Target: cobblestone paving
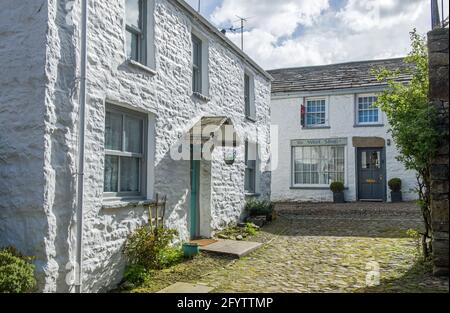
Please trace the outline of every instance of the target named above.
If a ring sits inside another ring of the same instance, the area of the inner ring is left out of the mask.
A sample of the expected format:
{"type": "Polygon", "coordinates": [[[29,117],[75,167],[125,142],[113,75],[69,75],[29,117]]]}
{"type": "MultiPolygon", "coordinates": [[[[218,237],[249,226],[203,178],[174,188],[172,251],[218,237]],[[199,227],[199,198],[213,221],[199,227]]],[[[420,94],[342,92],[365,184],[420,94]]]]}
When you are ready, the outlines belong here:
{"type": "Polygon", "coordinates": [[[433,278],[425,265],[419,261],[417,241],[405,235],[408,229],[420,230],[422,226],[420,211],[412,204],[367,204],[357,203],[338,206],[321,204],[281,204],[276,207],[280,214],[277,220],[263,229],[253,240],[265,243],[263,247],[248,257],[235,261],[203,277],[199,281],[215,288],[214,292],[247,292],[251,293],[280,292],[310,293],[314,292],[448,292],[448,279],[433,278]],[[367,282],[376,286],[368,286],[367,282]]]}

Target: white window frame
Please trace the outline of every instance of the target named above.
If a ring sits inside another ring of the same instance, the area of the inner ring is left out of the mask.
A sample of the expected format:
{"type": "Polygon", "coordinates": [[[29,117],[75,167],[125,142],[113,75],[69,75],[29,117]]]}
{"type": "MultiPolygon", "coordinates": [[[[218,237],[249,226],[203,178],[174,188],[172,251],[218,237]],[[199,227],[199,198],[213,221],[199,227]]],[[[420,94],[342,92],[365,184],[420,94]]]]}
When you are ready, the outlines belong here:
{"type": "Polygon", "coordinates": [[[382,110],[378,107],[375,108],[378,110],[378,121],[376,122],[360,122],[359,117],[360,110],[359,109],[359,100],[360,98],[369,97],[378,97],[378,95],[373,93],[370,93],[366,94],[356,94],[355,97],[355,117],[356,125],[366,126],[375,125],[383,125],[384,123],[384,119],[382,110]]]}
{"type": "Polygon", "coordinates": [[[296,159],[295,158],[295,148],[312,147],[319,147],[323,146],[334,147],[344,147],[344,182],[345,188],[348,188],[348,145],[313,145],[295,146],[291,146],[291,183],[292,187],[296,188],[327,189],[329,188],[329,184],[296,184],[295,179],[295,163],[296,159]]]}
{"type": "Polygon", "coordinates": [[[192,71],[191,80],[193,80],[194,75],[193,71],[194,67],[194,53],[192,35],[196,38],[201,41],[201,49],[202,47],[201,56],[201,83],[200,92],[193,90],[193,81],[191,81],[191,90],[193,94],[199,93],[205,97],[209,97],[209,41],[206,36],[205,36],[197,29],[193,25],[191,32],[191,69],[192,71]]]}
{"type": "Polygon", "coordinates": [[[304,122],[305,123],[304,128],[325,128],[329,127],[329,101],[330,101],[329,97],[320,96],[322,97],[317,96],[319,97],[305,97],[304,100],[305,113],[304,122]],[[308,125],[307,122],[307,117],[308,101],[318,101],[320,100],[324,100],[325,102],[325,123],[323,124],[308,125]]]}
{"type": "MultiPolygon", "coordinates": [[[[154,155],[150,152],[154,150],[154,141],[148,138],[154,138],[154,117],[152,114],[148,114],[119,105],[111,101],[105,101],[105,120],[106,118],[106,112],[112,112],[117,114],[121,114],[123,119],[126,116],[141,119],[143,122],[142,137],[142,153],[134,153],[115,150],[110,150],[106,149],[106,142],[105,140],[104,159],[108,155],[122,157],[141,157],[141,160],[139,176],[139,192],[120,192],[120,165],[118,169],[118,192],[103,192],[103,197],[105,201],[136,199],[148,199],[149,196],[153,196],[153,189],[154,181],[153,177],[154,173],[154,155]]],[[[123,121],[122,124],[122,148],[124,144],[123,139],[123,121]]]]}

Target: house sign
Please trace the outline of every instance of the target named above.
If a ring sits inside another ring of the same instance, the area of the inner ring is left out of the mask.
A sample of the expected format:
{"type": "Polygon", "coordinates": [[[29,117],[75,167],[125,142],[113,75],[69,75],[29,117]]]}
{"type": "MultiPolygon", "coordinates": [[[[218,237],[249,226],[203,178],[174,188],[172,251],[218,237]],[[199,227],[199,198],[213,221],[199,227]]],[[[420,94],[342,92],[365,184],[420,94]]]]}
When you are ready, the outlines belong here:
{"type": "Polygon", "coordinates": [[[328,139],[313,139],[293,140],[291,142],[291,146],[330,146],[343,145],[347,145],[348,140],[346,139],[348,138],[330,138],[328,139]]]}

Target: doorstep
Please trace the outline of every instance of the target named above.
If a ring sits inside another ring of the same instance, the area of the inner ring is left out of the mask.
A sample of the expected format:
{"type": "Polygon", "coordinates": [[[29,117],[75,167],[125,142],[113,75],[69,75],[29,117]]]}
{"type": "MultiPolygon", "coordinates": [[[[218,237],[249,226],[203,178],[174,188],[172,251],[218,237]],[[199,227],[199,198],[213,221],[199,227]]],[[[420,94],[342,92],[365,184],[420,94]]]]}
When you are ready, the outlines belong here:
{"type": "Polygon", "coordinates": [[[248,255],[256,250],[263,245],[261,243],[251,242],[245,241],[223,240],[218,240],[217,242],[204,246],[200,246],[200,251],[208,252],[213,253],[231,256],[236,258],[240,258],[248,255]]]}

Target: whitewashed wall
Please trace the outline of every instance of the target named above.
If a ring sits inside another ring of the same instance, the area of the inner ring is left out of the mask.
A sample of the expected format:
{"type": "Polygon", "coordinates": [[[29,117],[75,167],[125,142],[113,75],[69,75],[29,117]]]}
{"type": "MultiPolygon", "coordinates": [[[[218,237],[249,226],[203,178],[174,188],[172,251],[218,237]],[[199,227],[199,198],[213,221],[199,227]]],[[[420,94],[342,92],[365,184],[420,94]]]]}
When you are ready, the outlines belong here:
{"type": "MultiPolygon", "coordinates": [[[[270,81],[246,63],[234,52],[216,37],[198,24],[197,29],[209,42],[209,90],[210,102],[202,102],[191,97],[191,36],[192,20],[185,11],[165,0],[156,0],[154,17],[155,23],[155,76],[131,66],[125,61],[124,30],[124,0],[90,0],[89,14],[88,87],[87,112],[84,229],[84,291],[105,291],[119,282],[124,265],[122,248],[127,235],[147,219],[143,208],[103,208],[104,127],[105,100],[146,113],[155,120],[154,191],[168,196],[167,225],[180,230],[181,240],[188,237],[187,220],[189,204],[189,161],[172,161],[168,150],[189,127],[202,116],[227,116],[231,119],[242,139],[258,129],[262,154],[261,197],[270,197],[270,176],[267,172],[269,159],[270,81]],[[257,110],[257,124],[244,118],[244,70],[250,70],[255,77],[255,98],[257,110]]],[[[16,5],[17,1],[4,0],[0,4],[1,12],[0,27],[11,27],[14,19],[17,33],[0,32],[0,49],[2,73],[1,78],[0,108],[1,142],[3,147],[0,170],[2,188],[0,192],[0,243],[12,243],[37,257],[40,290],[51,292],[62,292],[71,290],[66,282],[66,264],[74,258],[75,234],[77,135],[78,112],[77,77],[79,70],[79,28],[80,0],[76,1],[72,10],[66,6],[69,1],[21,1],[24,5],[16,5]],[[27,40],[28,50],[6,53],[3,47],[16,47],[17,36],[27,40]],[[67,25],[67,16],[70,12],[74,15],[73,26],[67,25]]],[[[237,221],[241,215],[244,203],[244,169],[243,146],[240,145],[238,161],[232,166],[224,164],[221,150],[217,149],[212,163],[211,228],[218,228],[237,221]]]]}
{"type": "MultiPolygon", "coordinates": [[[[333,200],[333,196],[330,190],[291,189],[291,140],[308,139],[348,138],[346,149],[346,184],[348,188],[345,192],[346,201],[356,201],[356,152],[352,142],[352,137],[380,137],[386,140],[393,139],[388,132],[389,126],[385,114],[383,114],[384,127],[354,127],[355,94],[350,92],[348,94],[334,95],[329,95],[327,99],[329,107],[329,129],[302,129],[301,124],[300,109],[304,95],[298,96],[273,98],[271,103],[272,111],[272,124],[277,125],[279,129],[278,150],[279,160],[277,169],[272,172],[272,201],[281,201],[329,202],[333,200]]],[[[390,146],[386,146],[386,152],[387,182],[392,178],[398,177],[402,179],[404,200],[413,200],[417,198],[416,194],[410,190],[415,188],[416,181],[414,172],[405,170],[402,164],[396,160],[397,152],[394,141],[390,146]]],[[[390,192],[387,187],[388,202],[390,200],[390,192]]]]}

